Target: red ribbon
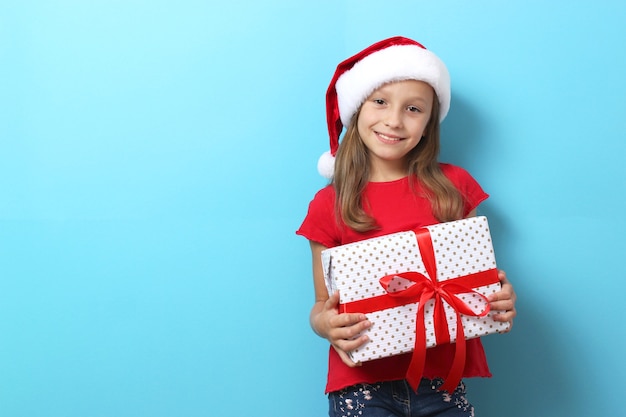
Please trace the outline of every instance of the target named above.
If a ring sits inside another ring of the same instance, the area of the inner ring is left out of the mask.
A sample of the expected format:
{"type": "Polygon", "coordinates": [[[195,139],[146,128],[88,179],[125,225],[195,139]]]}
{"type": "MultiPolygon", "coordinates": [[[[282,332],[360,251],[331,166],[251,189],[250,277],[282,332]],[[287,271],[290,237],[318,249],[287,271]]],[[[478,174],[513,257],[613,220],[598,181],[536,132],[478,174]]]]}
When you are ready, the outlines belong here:
{"type": "Polygon", "coordinates": [[[415,391],[422,377],[425,363],[426,351],[425,305],[429,300],[434,299],[434,328],[437,345],[451,342],[444,308],[443,299],[455,310],[457,323],[456,332],[455,355],[449,372],[441,389],[451,392],[458,386],[463,374],[466,358],[466,344],[461,314],[480,318],[487,315],[490,310],[487,298],[472,288],[493,284],[499,282],[496,268],[440,282],[437,279],[437,271],[434,251],[429,229],[424,228],[415,230],[418,245],[426,271],[427,276],[413,271],[384,276],[380,281],[387,294],[347,303],[340,305],[340,312],[350,312],[369,313],[412,303],[419,303],[416,315],[416,334],[413,354],[405,377],[415,391]],[[456,295],[466,293],[473,293],[484,299],[486,306],[481,312],[476,313],[456,295]],[[396,276],[414,282],[408,288],[396,291],[389,291],[388,285],[396,276]]]}

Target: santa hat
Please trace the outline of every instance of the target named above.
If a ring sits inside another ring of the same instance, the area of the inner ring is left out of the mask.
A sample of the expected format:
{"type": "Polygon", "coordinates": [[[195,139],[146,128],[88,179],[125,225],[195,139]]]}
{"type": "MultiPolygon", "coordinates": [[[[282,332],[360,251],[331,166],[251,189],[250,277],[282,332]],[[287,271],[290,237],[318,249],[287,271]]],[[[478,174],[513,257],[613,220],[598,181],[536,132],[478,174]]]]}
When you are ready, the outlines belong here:
{"type": "Polygon", "coordinates": [[[318,162],[318,170],[323,177],[330,178],[334,175],[334,162],[339,143],[339,138],[344,126],[348,126],[351,120],[361,105],[374,90],[389,82],[407,80],[419,80],[427,83],[434,89],[440,105],[439,122],[444,119],[450,107],[450,78],[445,64],[433,53],[417,42],[403,37],[393,37],[376,43],[342,62],[338,65],[327,91],[326,99],[327,121],[330,139],[330,149],[321,156],[318,162]]]}

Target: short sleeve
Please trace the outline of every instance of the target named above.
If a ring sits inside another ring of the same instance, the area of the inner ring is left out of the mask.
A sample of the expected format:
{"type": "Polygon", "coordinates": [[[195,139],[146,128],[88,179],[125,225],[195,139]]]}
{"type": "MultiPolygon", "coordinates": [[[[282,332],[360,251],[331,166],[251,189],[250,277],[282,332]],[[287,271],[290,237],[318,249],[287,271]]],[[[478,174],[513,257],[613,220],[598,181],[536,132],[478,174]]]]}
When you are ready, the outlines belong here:
{"type": "Polygon", "coordinates": [[[489,196],[475,179],[464,169],[455,165],[445,164],[441,164],[442,172],[446,175],[459,191],[461,193],[465,203],[464,212],[464,216],[467,216],[472,210],[476,209],[478,205],[489,197],[489,196]]]}
{"type": "Polygon", "coordinates": [[[334,247],[340,245],[341,239],[339,228],[337,224],[334,207],[335,201],[335,192],[333,186],[327,186],[318,192],[310,203],[306,217],[296,233],[310,240],[321,244],[326,247],[334,247]]]}

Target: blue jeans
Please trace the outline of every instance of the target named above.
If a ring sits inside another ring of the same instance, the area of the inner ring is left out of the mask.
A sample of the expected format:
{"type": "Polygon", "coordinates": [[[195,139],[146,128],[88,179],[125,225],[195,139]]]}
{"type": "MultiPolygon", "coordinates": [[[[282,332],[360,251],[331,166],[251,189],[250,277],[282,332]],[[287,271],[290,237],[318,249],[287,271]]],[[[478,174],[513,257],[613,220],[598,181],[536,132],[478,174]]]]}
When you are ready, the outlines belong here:
{"type": "Polygon", "coordinates": [[[465,399],[465,386],[462,381],[452,394],[437,389],[442,386],[443,381],[439,379],[432,380],[422,379],[416,394],[405,380],[394,381],[371,384],[360,384],[329,394],[329,417],[336,417],[432,417],[436,416],[447,417],[474,417],[474,407],[465,399]]]}

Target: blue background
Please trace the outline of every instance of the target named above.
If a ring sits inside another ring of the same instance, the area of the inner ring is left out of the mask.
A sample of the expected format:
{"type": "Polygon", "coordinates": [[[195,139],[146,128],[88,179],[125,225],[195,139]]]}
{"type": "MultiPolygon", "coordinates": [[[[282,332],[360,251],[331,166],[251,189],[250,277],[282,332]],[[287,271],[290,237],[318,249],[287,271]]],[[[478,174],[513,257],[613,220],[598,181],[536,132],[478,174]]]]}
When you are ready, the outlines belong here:
{"type": "Polygon", "coordinates": [[[381,2],[375,1],[258,2],[54,0],[0,3],[0,417],[241,416],[325,416],[326,343],[314,335],[307,323],[313,295],[308,242],[294,234],[315,191],[326,183],[316,172],[317,157],[328,148],[324,108],[324,92],[338,62],[381,38],[402,34],[424,43],[447,63],[453,80],[452,110],[443,125],[443,160],[465,166],[492,196],[479,211],[490,218],[499,265],[507,271],[517,290],[519,314],[511,334],[485,338],[494,378],[469,381],[471,398],[482,416],[624,416],[621,397],[626,390],[625,282],[626,140],[626,7],[622,1],[497,1],[381,2]]]}

